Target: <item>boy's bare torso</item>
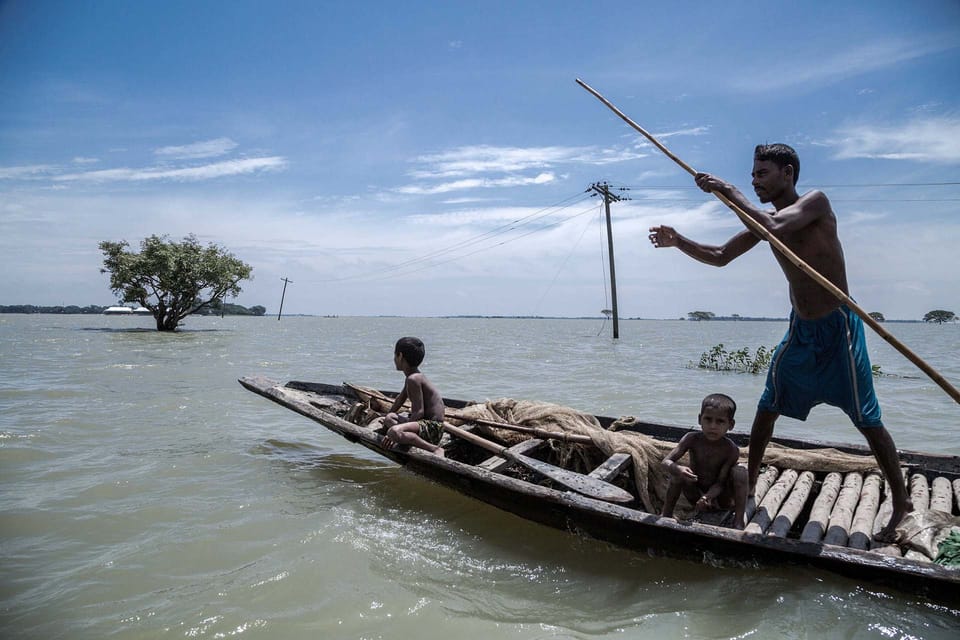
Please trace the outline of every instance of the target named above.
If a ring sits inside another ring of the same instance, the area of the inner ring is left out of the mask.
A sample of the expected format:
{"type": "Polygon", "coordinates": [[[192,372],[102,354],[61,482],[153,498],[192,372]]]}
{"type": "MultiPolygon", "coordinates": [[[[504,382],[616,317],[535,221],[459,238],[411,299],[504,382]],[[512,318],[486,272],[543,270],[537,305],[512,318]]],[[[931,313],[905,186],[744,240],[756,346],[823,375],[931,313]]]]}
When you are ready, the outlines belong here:
{"type": "Polygon", "coordinates": [[[739,457],[739,449],[733,441],[726,437],[720,439],[716,441],[711,441],[701,433],[696,433],[689,449],[691,471],[697,474],[697,485],[704,493],[716,483],[724,466],[728,464],[735,464],[739,457]]]}
{"type": "Polygon", "coordinates": [[[411,416],[419,415],[422,408],[422,418],[430,420],[443,421],[445,409],[441,395],[435,386],[419,371],[408,375],[405,381],[407,394],[411,401],[411,416]],[[415,402],[419,398],[421,403],[415,402]],[[418,408],[417,404],[423,405],[418,408]]]}

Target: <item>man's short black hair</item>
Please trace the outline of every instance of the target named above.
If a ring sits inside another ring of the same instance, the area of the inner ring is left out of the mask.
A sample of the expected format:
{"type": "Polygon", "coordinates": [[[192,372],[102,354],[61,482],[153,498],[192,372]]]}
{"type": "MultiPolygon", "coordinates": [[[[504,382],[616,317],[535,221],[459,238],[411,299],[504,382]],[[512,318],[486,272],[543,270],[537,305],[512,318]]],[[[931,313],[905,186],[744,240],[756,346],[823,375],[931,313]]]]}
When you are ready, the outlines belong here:
{"type": "Polygon", "coordinates": [[[796,186],[799,177],[800,169],[800,164],[797,152],[791,146],[781,143],[756,145],[754,159],[764,161],[772,161],[781,169],[788,165],[793,166],[793,182],[796,186]]]}
{"type": "Polygon", "coordinates": [[[413,337],[402,337],[397,342],[395,348],[395,354],[401,354],[409,365],[415,367],[419,366],[425,356],[425,348],[424,344],[419,338],[413,337]]]}
{"type": "Polygon", "coordinates": [[[707,395],[702,401],[701,412],[705,409],[711,408],[727,412],[729,419],[733,421],[736,410],[736,403],[732,398],[724,394],[718,393],[707,395]]]}

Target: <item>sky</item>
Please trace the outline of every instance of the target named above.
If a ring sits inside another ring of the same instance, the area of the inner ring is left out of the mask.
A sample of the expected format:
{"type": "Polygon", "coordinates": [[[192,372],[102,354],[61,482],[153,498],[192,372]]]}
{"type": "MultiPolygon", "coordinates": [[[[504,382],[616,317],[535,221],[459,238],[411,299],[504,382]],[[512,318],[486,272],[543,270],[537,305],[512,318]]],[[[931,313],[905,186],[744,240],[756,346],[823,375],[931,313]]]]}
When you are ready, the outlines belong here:
{"type": "Polygon", "coordinates": [[[603,203],[589,188],[604,181],[623,199],[610,205],[619,316],[675,319],[697,309],[724,315],[785,317],[790,310],[786,282],[765,242],[722,269],[703,265],[672,249],[654,249],[646,237],[651,226],[667,224],[700,243],[720,244],[744,227],[735,215],[574,81],[583,79],[695,169],[717,174],[749,194],[754,145],[785,141],[801,155],[799,190],[823,189],[837,213],[853,299],[890,319],[920,319],[930,309],[960,310],[956,252],[960,240],[960,2],[772,2],[682,3],[536,1],[430,2],[102,1],[0,0],[0,305],[109,305],[115,303],[97,243],[125,240],[134,248],[153,234],[220,245],[254,268],[235,303],[278,311],[285,278],[284,314],[441,316],[450,315],[598,316],[612,304],[603,203]]]}

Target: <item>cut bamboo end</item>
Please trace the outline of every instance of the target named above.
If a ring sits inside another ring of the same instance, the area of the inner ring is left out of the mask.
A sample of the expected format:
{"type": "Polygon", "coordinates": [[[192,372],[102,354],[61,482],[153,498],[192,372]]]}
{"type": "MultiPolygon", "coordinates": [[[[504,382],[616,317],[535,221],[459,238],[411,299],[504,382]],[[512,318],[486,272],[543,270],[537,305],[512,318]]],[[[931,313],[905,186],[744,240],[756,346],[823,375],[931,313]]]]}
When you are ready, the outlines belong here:
{"type": "Polygon", "coordinates": [[[776,482],[766,492],[750,522],[745,529],[746,533],[760,534],[766,532],[783,502],[793,487],[798,477],[798,472],[793,469],[786,469],[779,476],[776,482]]]}
{"type": "Polygon", "coordinates": [[[793,489],[768,530],[768,535],[779,537],[786,537],[802,511],[812,490],[815,480],[815,474],[810,471],[803,471],[798,477],[793,489]]]}
{"type": "Polygon", "coordinates": [[[801,534],[800,541],[809,542],[820,542],[825,534],[830,515],[839,493],[843,479],[842,474],[835,472],[830,472],[822,483],[821,488],[812,508],[810,516],[801,534]]]}
{"type": "Polygon", "coordinates": [[[831,513],[827,530],[823,540],[825,544],[845,545],[849,537],[850,528],[863,483],[863,478],[859,472],[851,472],[846,475],[839,495],[831,513]]]}

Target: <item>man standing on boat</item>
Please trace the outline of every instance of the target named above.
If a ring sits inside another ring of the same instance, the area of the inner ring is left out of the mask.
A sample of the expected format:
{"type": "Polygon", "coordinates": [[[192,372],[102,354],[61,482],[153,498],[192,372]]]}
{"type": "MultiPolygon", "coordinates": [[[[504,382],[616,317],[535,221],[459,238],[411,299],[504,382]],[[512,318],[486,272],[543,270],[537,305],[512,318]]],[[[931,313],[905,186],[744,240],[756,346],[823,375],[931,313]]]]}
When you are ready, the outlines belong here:
{"type": "MultiPolygon", "coordinates": [[[[749,494],[753,495],[765,449],[772,436],[777,418],[783,415],[804,421],[812,407],[823,402],[843,409],[864,436],[891,487],[894,509],[889,522],[877,533],[877,540],[892,541],[896,526],[911,508],[893,439],[883,425],[873,386],[871,367],[866,348],[862,320],[832,294],[778,252],[773,251],[788,281],[792,308],[789,329],[773,357],[751,431],[748,462],[749,494]]],[[[817,189],[798,196],[799,157],[795,151],[784,143],[756,146],[751,183],[761,203],[773,203],[774,212],[755,207],[736,187],[709,174],[698,173],[694,180],[703,191],[721,193],[817,272],[849,296],[842,246],[837,235],[837,219],[826,196],[817,189]]],[[[708,265],[723,266],[756,246],[762,239],[748,228],[718,247],[693,242],[668,226],[651,227],[649,238],[655,247],[676,247],[687,255],[708,265]]]]}

